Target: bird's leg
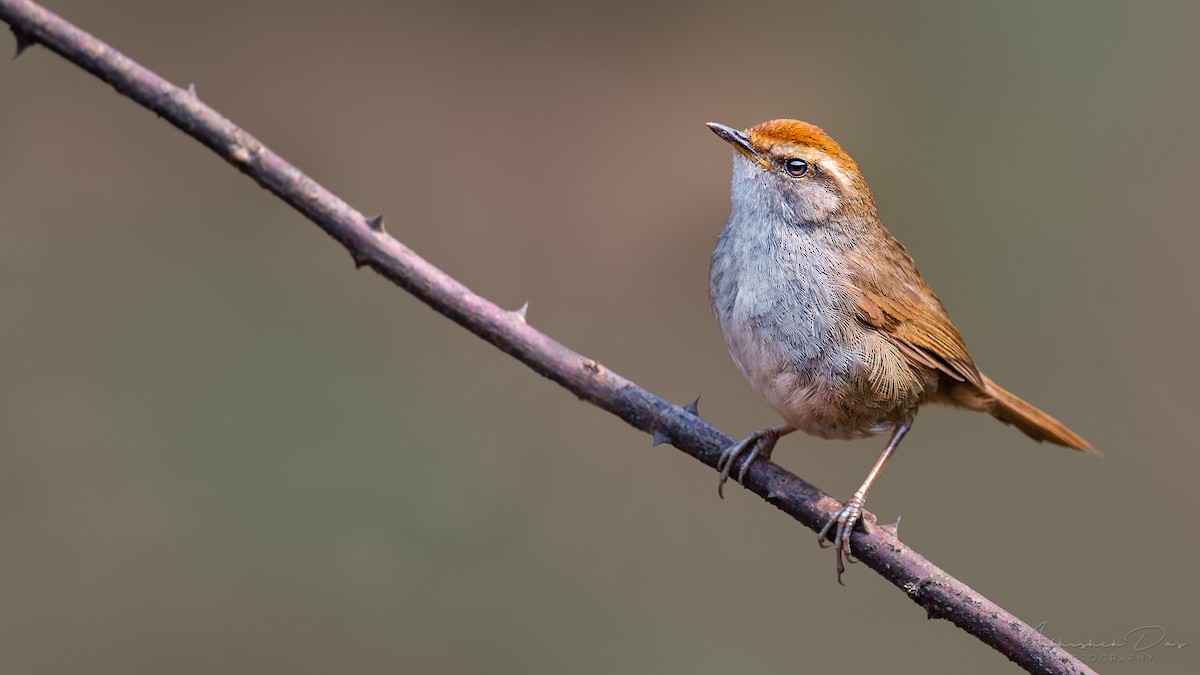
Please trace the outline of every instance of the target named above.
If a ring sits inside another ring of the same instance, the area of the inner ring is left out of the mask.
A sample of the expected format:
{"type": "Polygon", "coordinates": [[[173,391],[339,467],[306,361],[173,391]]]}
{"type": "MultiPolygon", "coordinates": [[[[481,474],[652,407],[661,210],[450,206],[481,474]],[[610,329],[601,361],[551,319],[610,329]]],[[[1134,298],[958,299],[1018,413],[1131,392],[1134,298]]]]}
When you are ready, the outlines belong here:
{"type": "Polygon", "coordinates": [[[818,543],[823,548],[827,546],[826,537],[836,523],[833,542],[836,553],[836,566],[839,585],[844,585],[841,578],[844,571],[843,557],[851,563],[857,562],[851,553],[850,541],[855,525],[861,518],[867,494],[902,439],[912,426],[911,416],[898,422],[886,447],[878,458],[862,485],[844,505],[830,519],[824,526],[818,536],[818,543]]]}
{"type": "Polygon", "coordinates": [[[769,458],[779,438],[795,431],[795,427],[788,425],[781,425],[756,431],[740,441],[724,449],[718,459],[717,468],[720,472],[718,488],[719,495],[723,498],[723,486],[732,472],[734,464],[739,457],[748,450],[737,476],[737,480],[741,482],[750,464],[758,457],[769,458]]]}

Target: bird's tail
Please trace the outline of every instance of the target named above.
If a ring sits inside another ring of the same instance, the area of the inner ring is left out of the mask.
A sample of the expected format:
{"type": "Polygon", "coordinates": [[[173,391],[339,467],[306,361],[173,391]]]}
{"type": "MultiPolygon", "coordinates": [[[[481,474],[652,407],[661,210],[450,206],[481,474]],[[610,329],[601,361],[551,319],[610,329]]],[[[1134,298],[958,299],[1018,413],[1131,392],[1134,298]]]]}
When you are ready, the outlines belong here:
{"type": "Polygon", "coordinates": [[[980,402],[984,410],[1003,422],[1013,425],[1032,438],[1039,441],[1046,441],[1095,455],[1103,455],[1087,441],[1069,429],[1059,421],[997,385],[985,376],[981,376],[987,396],[980,402]]]}

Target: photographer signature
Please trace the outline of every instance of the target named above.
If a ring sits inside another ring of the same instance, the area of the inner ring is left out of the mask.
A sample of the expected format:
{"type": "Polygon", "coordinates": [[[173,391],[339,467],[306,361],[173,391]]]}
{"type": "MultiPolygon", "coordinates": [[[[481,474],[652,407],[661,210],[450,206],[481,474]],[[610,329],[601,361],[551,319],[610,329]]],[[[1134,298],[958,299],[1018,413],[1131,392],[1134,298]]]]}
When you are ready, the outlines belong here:
{"type": "MultiPolygon", "coordinates": [[[[1180,650],[1188,644],[1187,642],[1173,642],[1166,639],[1166,631],[1164,627],[1155,625],[1147,625],[1130,630],[1121,638],[1109,640],[1095,641],[1089,638],[1085,641],[1071,641],[1053,640],[1058,647],[1069,648],[1092,649],[1107,649],[1128,648],[1134,651],[1145,651],[1155,647],[1172,648],[1180,650]]],[[[1043,633],[1048,622],[1044,621],[1034,628],[1043,633]]]]}

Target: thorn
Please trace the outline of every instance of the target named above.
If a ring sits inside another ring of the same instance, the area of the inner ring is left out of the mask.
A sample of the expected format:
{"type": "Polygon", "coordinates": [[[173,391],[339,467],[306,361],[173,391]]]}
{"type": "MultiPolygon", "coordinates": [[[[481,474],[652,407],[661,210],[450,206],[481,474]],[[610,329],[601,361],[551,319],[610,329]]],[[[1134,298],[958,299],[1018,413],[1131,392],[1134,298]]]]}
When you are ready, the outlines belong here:
{"type": "Polygon", "coordinates": [[[871,534],[878,521],[872,512],[864,511],[855,527],[860,528],[865,534],[871,534]]]}
{"type": "Polygon", "coordinates": [[[689,404],[684,407],[684,410],[692,414],[693,415],[698,416],[698,405],[700,398],[698,395],[695,400],[689,404]]]}
{"type": "Polygon", "coordinates": [[[10,26],[10,29],[14,36],[16,44],[15,52],[11,60],[16,60],[25,51],[30,47],[37,44],[37,40],[29,33],[19,29],[15,26],[10,26]]]}
{"type": "Polygon", "coordinates": [[[384,233],[383,218],[382,214],[380,214],[367,219],[366,222],[367,226],[374,231],[380,233],[384,233]]]}
{"type": "Polygon", "coordinates": [[[656,447],[659,445],[670,442],[670,436],[660,428],[656,427],[652,429],[652,447],[656,447]]]}
{"type": "Polygon", "coordinates": [[[529,302],[527,301],[518,309],[512,311],[522,322],[526,322],[526,318],[527,312],[529,306],[529,302]]]}
{"type": "Polygon", "coordinates": [[[899,515],[896,520],[892,523],[879,526],[894,537],[898,538],[898,527],[902,518],[899,515]]]}
{"type": "Polygon", "coordinates": [[[187,90],[190,97],[198,102],[199,98],[198,95],[197,90],[194,83],[189,83],[187,90]]]}
{"type": "Polygon", "coordinates": [[[367,265],[369,262],[368,258],[362,255],[357,252],[351,252],[352,258],[354,262],[356,269],[359,269],[367,265]]]}

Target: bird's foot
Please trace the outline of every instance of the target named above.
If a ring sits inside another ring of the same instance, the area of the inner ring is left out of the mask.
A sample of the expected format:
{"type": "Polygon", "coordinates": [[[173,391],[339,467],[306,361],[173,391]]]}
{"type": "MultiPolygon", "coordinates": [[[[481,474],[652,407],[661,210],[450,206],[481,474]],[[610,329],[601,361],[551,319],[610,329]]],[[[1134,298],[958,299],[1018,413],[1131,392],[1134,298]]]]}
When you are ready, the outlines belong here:
{"type": "Polygon", "coordinates": [[[850,547],[851,535],[856,524],[862,522],[864,532],[870,532],[869,517],[864,517],[865,512],[863,508],[865,501],[865,495],[861,492],[856,492],[827,522],[818,535],[818,543],[823,548],[829,546],[827,538],[832,528],[834,534],[832,543],[836,553],[836,566],[838,582],[843,585],[842,576],[845,570],[844,562],[856,563],[857,559],[852,554],[850,547]]]}
{"type": "Polygon", "coordinates": [[[737,476],[737,481],[741,482],[748,468],[758,456],[768,460],[778,440],[782,436],[795,430],[792,426],[782,425],[756,431],[740,441],[723,450],[718,459],[717,468],[720,473],[719,478],[718,493],[723,499],[723,486],[729,477],[738,458],[745,454],[745,458],[741,463],[737,476]]]}

